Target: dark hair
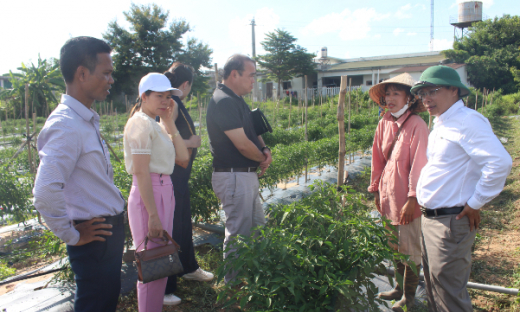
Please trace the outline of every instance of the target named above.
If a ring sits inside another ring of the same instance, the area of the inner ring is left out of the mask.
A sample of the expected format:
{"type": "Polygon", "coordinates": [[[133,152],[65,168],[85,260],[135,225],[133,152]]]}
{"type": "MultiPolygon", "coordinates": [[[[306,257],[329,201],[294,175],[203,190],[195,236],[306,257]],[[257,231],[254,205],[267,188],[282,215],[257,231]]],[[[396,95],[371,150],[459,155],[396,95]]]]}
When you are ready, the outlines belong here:
{"type": "MultiPolygon", "coordinates": [[[[411,93],[411,87],[405,85],[394,83],[388,83],[385,87],[385,94],[387,90],[392,89],[399,91],[404,91],[406,97],[411,98],[408,102],[409,106],[409,110],[413,113],[417,113],[422,111],[423,109],[422,105],[418,105],[421,103],[421,100],[417,97],[412,94],[411,93]]],[[[382,107],[386,106],[385,97],[383,96],[380,101],[382,107]]]]}
{"type": "Polygon", "coordinates": [[[73,82],[74,76],[76,71],[79,66],[85,66],[91,73],[95,70],[97,63],[97,53],[111,53],[112,49],[106,42],[96,38],[84,36],[69,39],[62,47],[60,53],[60,68],[63,76],[66,82],[69,83],[73,82]]]}
{"type": "MultiPolygon", "coordinates": [[[[142,103],[142,97],[139,97],[137,100],[137,102],[132,108],[129,115],[129,118],[133,116],[135,112],[140,110],[142,103]]],[[[148,90],[143,93],[148,96],[153,92],[152,90],[148,90]]]]}
{"type": "Polygon", "coordinates": [[[230,57],[229,57],[224,66],[224,70],[223,79],[226,80],[229,76],[233,70],[237,70],[240,76],[241,76],[244,70],[244,63],[247,61],[251,62],[256,65],[255,61],[253,60],[249,57],[244,55],[239,54],[235,54],[230,57]]]}
{"type": "Polygon", "coordinates": [[[179,62],[174,62],[168,70],[163,73],[170,81],[172,87],[177,88],[181,86],[184,82],[189,81],[190,85],[192,85],[194,76],[194,70],[192,66],[184,64],[179,62]]]}

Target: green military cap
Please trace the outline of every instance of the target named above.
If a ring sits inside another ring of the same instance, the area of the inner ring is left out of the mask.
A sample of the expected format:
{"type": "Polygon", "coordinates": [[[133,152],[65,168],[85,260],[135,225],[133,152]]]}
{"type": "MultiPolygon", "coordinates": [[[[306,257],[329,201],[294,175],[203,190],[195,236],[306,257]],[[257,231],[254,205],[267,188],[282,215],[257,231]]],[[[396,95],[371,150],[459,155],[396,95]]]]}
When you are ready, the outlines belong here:
{"type": "Polygon", "coordinates": [[[460,97],[464,97],[468,95],[470,91],[461,81],[460,77],[456,70],[450,67],[441,65],[438,65],[427,68],[420,77],[419,81],[411,88],[411,93],[417,94],[418,90],[424,87],[433,86],[451,86],[456,87],[460,89],[460,97]]]}

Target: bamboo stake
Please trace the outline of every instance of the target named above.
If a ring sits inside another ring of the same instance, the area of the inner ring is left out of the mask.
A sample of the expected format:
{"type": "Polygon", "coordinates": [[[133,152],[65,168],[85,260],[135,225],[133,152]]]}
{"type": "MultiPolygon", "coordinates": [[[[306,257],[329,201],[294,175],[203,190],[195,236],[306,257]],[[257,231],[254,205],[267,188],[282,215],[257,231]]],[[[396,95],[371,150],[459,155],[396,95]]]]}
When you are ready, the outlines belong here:
{"type": "Polygon", "coordinates": [[[30,142],[31,138],[29,135],[29,85],[25,83],[25,109],[26,129],[26,133],[27,139],[28,145],[27,143],[28,149],[28,158],[30,170],[30,173],[33,174],[34,170],[32,160],[32,153],[30,147],[30,142]]]}
{"type": "MultiPolygon", "coordinates": [[[[349,78],[348,97],[348,135],[350,139],[351,127],[351,86],[352,80],[353,79],[349,78]]],[[[350,152],[349,155],[349,163],[352,163],[352,159],[351,158],[352,154],[350,152]]]]}
{"type": "MultiPolygon", "coordinates": [[[[303,76],[305,77],[305,141],[308,141],[308,128],[307,130],[308,122],[308,82],[307,75],[303,76]]],[[[305,162],[305,183],[307,183],[308,179],[308,160],[306,157],[305,162]]]]}
{"type": "Polygon", "coordinates": [[[202,111],[200,97],[199,92],[197,92],[197,102],[199,113],[199,135],[202,136],[201,127],[202,129],[202,111]]]}
{"type": "Polygon", "coordinates": [[[290,129],[291,125],[291,118],[292,102],[292,96],[290,96],[289,111],[289,122],[288,126],[290,129]]]}
{"type": "Polygon", "coordinates": [[[337,110],[337,114],[339,137],[338,165],[338,173],[337,184],[339,188],[343,185],[344,177],[345,155],[346,155],[345,138],[344,115],[345,98],[346,94],[347,82],[347,76],[341,76],[340,92],[339,97],[337,110]]]}
{"type": "Polygon", "coordinates": [[[323,97],[321,93],[320,94],[320,119],[322,119],[322,111],[323,101],[323,97]]]}

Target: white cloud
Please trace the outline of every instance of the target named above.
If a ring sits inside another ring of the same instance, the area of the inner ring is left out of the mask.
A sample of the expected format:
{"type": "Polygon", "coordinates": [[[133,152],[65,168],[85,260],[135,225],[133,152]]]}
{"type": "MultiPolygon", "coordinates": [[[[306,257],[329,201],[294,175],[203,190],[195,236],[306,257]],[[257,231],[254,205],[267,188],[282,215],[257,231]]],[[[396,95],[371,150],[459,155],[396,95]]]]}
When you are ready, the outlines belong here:
{"type": "Polygon", "coordinates": [[[412,5],[411,4],[407,4],[397,9],[399,10],[395,13],[395,17],[399,19],[407,19],[412,17],[410,10],[412,7],[412,5]]]}
{"type": "Polygon", "coordinates": [[[453,40],[443,39],[434,39],[433,42],[433,50],[436,51],[440,51],[450,49],[454,48],[453,47],[453,40]]]}
{"type": "MultiPolygon", "coordinates": [[[[484,7],[484,8],[488,9],[489,8],[494,4],[494,0],[478,0],[481,1],[483,3],[484,7]]],[[[467,0],[456,0],[454,4],[450,7],[458,6],[459,3],[467,2],[467,0]]]]}
{"type": "Polygon", "coordinates": [[[418,34],[415,32],[409,32],[405,35],[410,36],[414,36],[418,34]]]}
{"type": "Polygon", "coordinates": [[[380,38],[381,38],[381,34],[377,34],[372,37],[377,39],[380,38]]]}
{"type": "Polygon", "coordinates": [[[280,17],[275,13],[273,9],[265,7],[256,11],[255,14],[249,14],[243,17],[239,17],[232,19],[229,23],[229,36],[235,45],[235,53],[242,53],[251,55],[252,53],[251,49],[252,45],[251,28],[251,21],[254,17],[256,26],[255,29],[256,55],[264,53],[264,51],[259,43],[264,40],[267,33],[275,30],[279,23],[280,17]]]}
{"type": "Polygon", "coordinates": [[[339,32],[339,36],[341,39],[346,41],[366,38],[371,29],[370,24],[373,21],[379,21],[389,17],[391,14],[381,14],[376,12],[374,8],[362,8],[354,11],[353,12],[348,9],[343,10],[341,13],[332,13],[321,17],[312,21],[312,22],[302,29],[302,34],[307,35],[311,33],[315,35],[322,35],[328,33],[332,33],[339,32]]]}
{"type": "Polygon", "coordinates": [[[423,10],[426,10],[426,5],[422,4],[415,4],[414,7],[415,8],[419,7],[423,10]]]}
{"type": "Polygon", "coordinates": [[[347,51],[344,56],[344,58],[348,59],[351,58],[350,52],[348,51],[347,51]]]}
{"type": "Polygon", "coordinates": [[[404,32],[404,29],[399,28],[395,28],[393,32],[394,36],[398,36],[400,33],[404,32]]]}

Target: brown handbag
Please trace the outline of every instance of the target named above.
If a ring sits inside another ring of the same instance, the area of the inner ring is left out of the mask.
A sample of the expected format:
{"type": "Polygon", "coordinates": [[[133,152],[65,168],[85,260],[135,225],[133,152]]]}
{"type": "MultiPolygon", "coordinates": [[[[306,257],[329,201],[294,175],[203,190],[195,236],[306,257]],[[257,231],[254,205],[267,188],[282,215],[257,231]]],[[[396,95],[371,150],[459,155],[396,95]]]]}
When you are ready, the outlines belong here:
{"type": "Polygon", "coordinates": [[[149,239],[147,235],[144,241],[145,245],[142,251],[137,252],[137,250],[142,243],[136,248],[135,257],[137,266],[138,278],[142,283],[146,283],[170,276],[178,274],[184,271],[182,264],[179,258],[180,247],[171,237],[166,231],[163,231],[163,240],[165,245],[151,249],[147,249],[147,244],[149,239]],[[169,244],[170,241],[173,244],[169,244]]]}

